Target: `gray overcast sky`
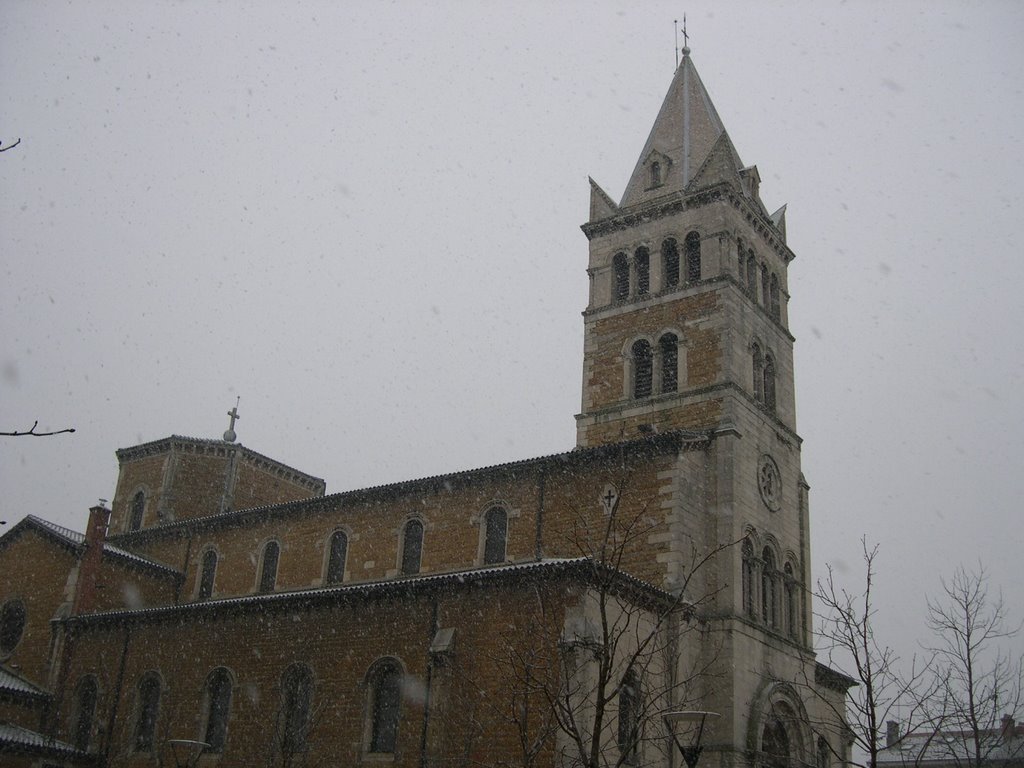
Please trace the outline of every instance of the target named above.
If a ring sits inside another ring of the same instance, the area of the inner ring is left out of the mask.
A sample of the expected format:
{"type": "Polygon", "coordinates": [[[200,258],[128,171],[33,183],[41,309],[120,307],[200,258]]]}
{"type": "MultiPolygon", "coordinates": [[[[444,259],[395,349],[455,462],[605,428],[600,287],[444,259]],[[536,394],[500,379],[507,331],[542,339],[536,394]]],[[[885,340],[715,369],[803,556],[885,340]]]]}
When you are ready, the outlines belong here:
{"type": "MultiPolygon", "coordinates": [[[[6,0],[0,26],[0,139],[23,143],[0,156],[0,429],[77,427],[73,437],[0,439],[0,516],[12,523],[28,512],[83,530],[87,507],[114,492],[116,448],[175,434],[219,438],[239,394],[243,444],[326,479],[332,492],[571,449],[579,406],[587,255],[588,173],[618,199],[668,87],[674,66],[672,22],[685,8],[677,3],[22,2],[6,0]]],[[[860,2],[722,3],[685,3],[694,61],[743,160],[759,166],[766,206],[789,204],[791,326],[796,339],[798,424],[811,493],[814,568],[857,569],[860,534],[881,540],[882,622],[911,651],[925,597],[956,563],[984,561],[1009,596],[1022,588],[1024,461],[1021,237],[1024,7],[1020,3],[860,2]]]]}

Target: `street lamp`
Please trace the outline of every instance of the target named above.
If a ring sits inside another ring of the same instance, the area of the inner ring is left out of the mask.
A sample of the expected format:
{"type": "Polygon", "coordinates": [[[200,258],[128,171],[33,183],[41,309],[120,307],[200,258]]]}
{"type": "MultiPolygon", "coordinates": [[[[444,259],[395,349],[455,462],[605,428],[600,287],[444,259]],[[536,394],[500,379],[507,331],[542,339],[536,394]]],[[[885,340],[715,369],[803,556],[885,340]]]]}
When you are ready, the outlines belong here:
{"type": "Polygon", "coordinates": [[[171,747],[172,752],[177,768],[194,768],[203,752],[211,745],[201,741],[188,739],[169,739],[167,742],[171,747]]]}
{"type": "Polygon", "coordinates": [[[688,768],[695,768],[703,748],[700,743],[703,735],[706,719],[719,717],[718,713],[707,711],[671,711],[663,714],[663,719],[688,768]],[[676,728],[677,724],[689,724],[691,732],[697,732],[690,745],[684,745],[676,735],[676,728]]]}

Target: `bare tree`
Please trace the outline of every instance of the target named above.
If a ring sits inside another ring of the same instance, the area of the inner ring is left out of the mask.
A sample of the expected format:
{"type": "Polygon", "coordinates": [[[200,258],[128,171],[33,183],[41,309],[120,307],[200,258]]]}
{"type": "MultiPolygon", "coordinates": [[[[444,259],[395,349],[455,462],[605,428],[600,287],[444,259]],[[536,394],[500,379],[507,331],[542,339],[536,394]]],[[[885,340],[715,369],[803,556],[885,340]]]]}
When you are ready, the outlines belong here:
{"type": "MultiPolygon", "coordinates": [[[[667,710],[690,707],[706,694],[718,653],[707,626],[699,620],[700,610],[714,595],[701,593],[702,569],[736,541],[701,551],[693,548],[681,583],[669,593],[629,576],[628,561],[665,522],[648,509],[661,499],[635,505],[630,512],[612,503],[604,515],[585,509],[570,510],[571,521],[565,530],[569,553],[578,556],[579,587],[574,601],[566,607],[563,593],[543,587],[535,591],[528,643],[520,626],[512,627],[485,662],[501,672],[503,696],[480,699],[477,732],[487,732],[489,724],[499,721],[517,735],[519,749],[514,759],[494,764],[527,767],[550,763],[552,753],[560,753],[559,764],[584,768],[613,768],[647,762],[671,748],[661,715],[667,710]],[[687,635],[700,633],[705,636],[688,642],[687,635]]],[[[628,491],[628,477],[618,485],[623,497],[628,491]]]]}
{"type": "MultiPolygon", "coordinates": [[[[930,753],[959,766],[977,768],[1006,757],[1001,724],[1004,716],[1016,717],[1020,713],[1024,675],[1024,657],[1008,655],[1000,644],[1017,636],[1022,625],[1008,625],[1008,611],[1001,592],[993,597],[989,593],[989,577],[981,563],[973,572],[959,566],[950,580],[942,580],[943,596],[937,600],[928,599],[928,626],[933,634],[932,651],[936,658],[934,673],[937,696],[923,703],[931,714],[932,728],[929,746],[930,753]]],[[[1016,756],[1024,759],[1024,745],[1018,745],[1022,753],[1016,756]]]]}
{"type": "MultiPolygon", "coordinates": [[[[829,565],[825,580],[818,582],[815,595],[820,609],[818,635],[830,667],[847,671],[857,684],[848,697],[849,722],[853,743],[865,757],[853,764],[873,768],[879,764],[879,754],[887,745],[886,723],[900,720],[907,726],[904,731],[914,730],[926,717],[924,706],[932,692],[929,683],[930,660],[921,664],[914,656],[905,671],[901,671],[900,658],[892,648],[877,639],[874,629],[876,611],[873,592],[878,544],[868,546],[866,538],[862,538],[864,573],[863,589],[852,593],[838,584],[833,569],[829,565]]],[[[821,698],[824,708],[834,710],[842,705],[833,700],[821,698]]],[[[832,711],[837,718],[844,713],[832,711]]]]}

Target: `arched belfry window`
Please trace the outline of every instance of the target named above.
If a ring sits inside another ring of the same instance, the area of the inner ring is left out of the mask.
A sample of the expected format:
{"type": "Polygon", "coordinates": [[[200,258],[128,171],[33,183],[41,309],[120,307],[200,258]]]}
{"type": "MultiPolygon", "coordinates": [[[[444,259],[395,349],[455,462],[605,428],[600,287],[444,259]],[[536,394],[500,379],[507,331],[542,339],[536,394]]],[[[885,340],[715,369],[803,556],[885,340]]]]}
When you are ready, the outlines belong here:
{"type": "Polygon", "coordinates": [[[753,546],[749,538],[745,538],[742,544],[741,555],[742,559],[741,568],[742,595],[743,611],[749,618],[754,616],[754,581],[755,567],[753,546]]]}
{"type": "Polygon", "coordinates": [[[645,295],[649,293],[650,285],[650,261],[649,250],[645,247],[641,247],[636,250],[634,257],[634,265],[636,276],[636,293],[639,295],[645,295]]]}
{"type": "Polygon", "coordinates": [[[763,390],[764,404],[769,410],[774,411],[776,406],[776,369],[774,359],[770,354],[766,354],[764,362],[764,381],[763,390]]]}
{"type": "Polygon", "coordinates": [[[675,287],[679,284],[680,268],[680,261],[679,252],[676,240],[673,238],[667,238],[662,244],[661,251],[662,259],[663,289],[675,287]]]}
{"type": "Polygon", "coordinates": [[[369,677],[369,689],[370,701],[367,708],[370,715],[368,752],[379,754],[395,753],[400,716],[402,677],[402,671],[396,659],[385,659],[376,664],[369,677]]]}
{"type": "Polygon", "coordinates": [[[684,242],[684,246],[686,269],[686,279],[688,283],[698,282],[701,278],[701,243],[700,236],[696,231],[688,233],[684,242]]]}
{"type": "Polygon", "coordinates": [[[142,526],[145,504],[145,496],[144,492],[140,490],[134,496],[131,503],[129,522],[129,532],[140,530],[142,526]]]}
{"type": "Polygon", "coordinates": [[[754,395],[755,399],[759,402],[763,402],[764,396],[763,383],[764,385],[764,357],[760,347],[756,342],[752,346],[752,380],[754,395]]]}
{"type": "Polygon", "coordinates": [[[616,301],[624,301],[629,297],[630,289],[630,269],[628,259],[625,254],[620,252],[613,257],[613,299],[616,301]]]}
{"type": "Polygon", "coordinates": [[[777,274],[772,273],[770,280],[770,311],[773,318],[777,320],[781,320],[780,289],[779,280],[777,274]]]}
{"type": "Polygon", "coordinates": [[[420,573],[423,542],[424,527],[421,521],[415,518],[408,520],[403,529],[401,563],[400,571],[402,575],[411,575],[420,573]]]}
{"type": "Polygon", "coordinates": [[[496,564],[505,562],[506,558],[507,532],[508,523],[507,512],[503,508],[495,506],[489,509],[485,516],[484,547],[483,564],[496,564]]]}
{"type": "Polygon", "coordinates": [[[768,269],[765,263],[760,264],[761,282],[761,292],[762,302],[765,308],[770,308],[770,278],[768,269]]]}
{"type": "Polygon", "coordinates": [[[313,678],[310,669],[302,664],[292,664],[286,671],[282,679],[282,695],[281,750],[286,757],[306,751],[313,690],[313,678]]]}
{"type": "Polygon", "coordinates": [[[762,556],[761,591],[761,609],[763,622],[770,628],[778,628],[778,603],[776,562],[774,553],[770,547],[765,547],[762,556]]]}
{"type": "Polygon", "coordinates": [[[678,387],[678,337],[672,333],[667,333],[659,338],[659,349],[661,365],[661,393],[677,392],[678,387]]]}
{"type": "Polygon", "coordinates": [[[794,570],[792,564],[787,562],[784,567],[784,581],[786,612],[786,629],[789,636],[794,639],[798,639],[799,617],[799,606],[797,585],[795,579],[794,570]]]}
{"type": "Polygon", "coordinates": [[[341,584],[344,580],[345,567],[347,558],[348,536],[344,531],[339,530],[333,533],[330,540],[328,560],[324,584],[331,585],[341,584]]]}
{"type": "Polygon", "coordinates": [[[752,299],[755,301],[757,300],[757,263],[753,251],[748,251],[746,266],[747,290],[752,299]]]}
{"type": "Polygon", "coordinates": [[[213,671],[207,679],[204,695],[204,708],[206,719],[203,741],[207,744],[205,751],[215,753],[223,752],[225,746],[232,693],[232,682],[231,675],[225,667],[219,667],[213,671]]]}
{"type": "Polygon", "coordinates": [[[270,541],[264,546],[261,559],[261,568],[258,589],[260,593],[268,593],[274,591],[276,583],[280,553],[280,545],[275,541],[270,541]]]}
{"type": "Polygon", "coordinates": [[[634,343],[631,350],[633,366],[633,398],[640,398],[649,397],[652,393],[653,369],[653,351],[651,345],[647,340],[641,339],[634,343]]]}
{"type": "Polygon", "coordinates": [[[84,752],[89,750],[91,741],[98,696],[98,688],[95,678],[87,676],[79,684],[76,690],[72,738],[72,742],[77,749],[84,752]]]}
{"type": "Polygon", "coordinates": [[[135,752],[149,753],[153,751],[155,741],[156,725],[161,693],[161,681],[156,673],[151,672],[143,676],[140,680],[137,687],[137,704],[135,730],[133,748],[135,752]]]}
{"type": "Polygon", "coordinates": [[[210,598],[213,594],[218,558],[216,551],[211,548],[205,552],[202,559],[199,586],[197,594],[197,600],[205,600],[210,598]]]}
{"type": "Polygon", "coordinates": [[[766,722],[762,731],[761,748],[763,755],[762,765],[766,768],[790,768],[790,762],[791,752],[790,739],[785,727],[778,717],[772,715],[766,722]]]}
{"type": "Polygon", "coordinates": [[[640,686],[635,672],[631,669],[624,677],[620,686],[618,698],[618,744],[623,763],[631,765],[637,763],[642,715],[642,706],[640,686]]]}

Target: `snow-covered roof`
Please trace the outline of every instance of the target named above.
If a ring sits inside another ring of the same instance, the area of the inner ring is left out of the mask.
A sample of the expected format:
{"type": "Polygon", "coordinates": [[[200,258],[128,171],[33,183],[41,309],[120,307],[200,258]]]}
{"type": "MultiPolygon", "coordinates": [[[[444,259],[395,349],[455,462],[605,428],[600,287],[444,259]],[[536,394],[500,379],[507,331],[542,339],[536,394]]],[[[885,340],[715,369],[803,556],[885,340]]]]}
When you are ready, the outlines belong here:
{"type": "MultiPolygon", "coordinates": [[[[41,529],[53,536],[63,541],[66,545],[76,548],[84,546],[85,538],[83,534],[34,515],[29,515],[22,521],[41,529]]],[[[180,572],[171,567],[108,543],[104,543],[104,553],[142,567],[157,571],[167,575],[179,576],[180,572]]]]}
{"type": "Polygon", "coordinates": [[[31,730],[9,723],[0,722],[0,751],[7,753],[15,753],[32,754],[52,757],[83,758],[87,755],[65,742],[50,738],[31,730]]]}
{"type": "Polygon", "coordinates": [[[627,574],[596,563],[588,557],[555,558],[432,574],[315,588],[231,597],[173,605],[156,606],[137,609],[108,611],[69,617],[64,621],[89,624],[116,621],[153,619],[186,614],[223,612],[227,610],[253,608],[261,610],[277,605],[285,609],[288,605],[332,602],[352,597],[381,597],[462,584],[495,581],[509,577],[543,573],[547,575],[562,573],[585,577],[610,577],[618,589],[663,603],[678,602],[675,596],[649,583],[627,574]]]}
{"type": "Polygon", "coordinates": [[[232,523],[244,518],[274,513],[320,509],[341,502],[391,494],[415,492],[426,486],[456,484],[495,472],[514,472],[557,462],[568,464],[604,455],[616,455],[624,449],[658,447],[676,448],[682,443],[705,443],[710,437],[710,432],[679,429],[631,440],[576,449],[569,451],[481,467],[340,492],[318,497],[228,511],[166,523],[111,537],[119,541],[135,541],[168,532],[232,523]]]}
{"type": "Polygon", "coordinates": [[[40,699],[49,697],[49,694],[7,668],[0,667],[0,693],[12,694],[18,697],[40,699]]]}

